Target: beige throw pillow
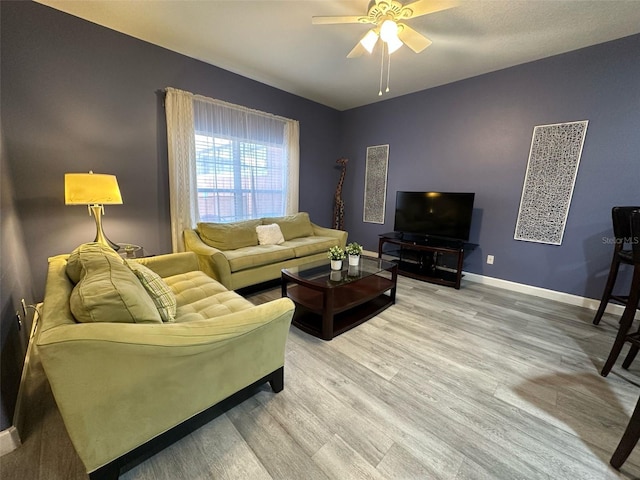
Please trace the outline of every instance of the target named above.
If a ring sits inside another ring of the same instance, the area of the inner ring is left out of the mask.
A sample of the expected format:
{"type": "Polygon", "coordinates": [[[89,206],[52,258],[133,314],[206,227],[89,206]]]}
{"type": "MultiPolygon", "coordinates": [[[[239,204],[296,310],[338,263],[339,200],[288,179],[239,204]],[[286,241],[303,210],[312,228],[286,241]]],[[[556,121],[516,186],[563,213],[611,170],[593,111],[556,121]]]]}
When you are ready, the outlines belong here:
{"type": "Polygon", "coordinates": [[[67,275],[74,284],[78,283],[82,275],[83,261],[94,256],[99,256],[108,255],[114,258],[114,261],[124,264],[124,260],[119,256],[117,252],[108,246],[97,242],[91,242],[89,243],[82,244],[72,251],[67,260],[66,271],[67,275]]]}
{"type": "Polygon", "coordinates": [[[309,236],[313,235],[313,228],[309,216],[307,212],[300,212],[296,214],[283,217],[264,218],[261,224],[266,225],[276,223],[280,228],[283,234],[284,239],[288,241],[297,238],[309,236]]]}
{"type": "Polygon", "coordinates": [[[175,322],[177,307],[177,301],[173,292],[160,276],[147,267],[134,261],[129,262],[125,262],[133,272],[139,280],[153,301],[160,315],[161,319],[165,322],[175,322]]]}
{"type": "Polygon", "coordinates": [[[256,229],[258,240],[260,245],[272,245],[281,244],[285,242],[282,232],[278,224],[274,224],[257,226],[256,229]]]}
{"type": "Polygon", "coordinates": [[[72,265],[70,278],[76,271],[80,271],[80,278],[70,296],[70,309],[77,322],[84,322],[162,323],[161,317],[153,301],[132,270],[125,265],[120,257],[96,248],[94,244],[89,244],[78,247],[72,255],[75,265],[72,265]]]}
{"type": "Polygon", "coordinates": [[[197,232],[205,244],[223,251],[228,250],[233,250],[244,247],[258,245],[258,240],[255,227],[261,224],[260,219],[225,224],[217,223],[208,223],[202,222],[197,224],[197,232]]]}

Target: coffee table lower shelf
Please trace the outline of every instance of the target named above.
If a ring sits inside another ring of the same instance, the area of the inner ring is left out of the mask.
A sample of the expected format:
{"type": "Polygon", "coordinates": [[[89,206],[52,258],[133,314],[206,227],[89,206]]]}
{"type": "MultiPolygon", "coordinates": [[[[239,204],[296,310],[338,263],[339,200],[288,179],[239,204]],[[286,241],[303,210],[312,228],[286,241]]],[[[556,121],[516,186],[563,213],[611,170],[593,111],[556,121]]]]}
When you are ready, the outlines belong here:
{"type": "Polygon", "coordinates": [[[304,331],[321,339],[328,340],[368,320],[395,303],[398,266],[393,263],[364,256],[357,267],[331,271],[327,262],[300,268],[282,269],[282,296],[290,299],[297,305],[292,321],[293,325],[304,331]]]}
{"type": "Polygon", "coordinates": [[[292,322],[299,329],[314,336],[328,340],[349,330],[363,323],[383,311],[394,303],[388,295],[382,294],[377,297],[365,303],[333,315],[333,329],[331,337],[323,336],[322,328],[323,316],[299,304],[296,304],[296,310],[292,322]]]}
{"type": "Polygon", "coordinates": [[[366,321],[395,303],[395,276],[391,279],[379,276],[373,275],[352,283],[334,288],[313,288],[307,285],[292,285],[287,288],[287,283],[283,281],[283,293],[296,303],[296,310],[292,322],[295,326],[308,333],[323,339],[328,340],[366,321]]]}

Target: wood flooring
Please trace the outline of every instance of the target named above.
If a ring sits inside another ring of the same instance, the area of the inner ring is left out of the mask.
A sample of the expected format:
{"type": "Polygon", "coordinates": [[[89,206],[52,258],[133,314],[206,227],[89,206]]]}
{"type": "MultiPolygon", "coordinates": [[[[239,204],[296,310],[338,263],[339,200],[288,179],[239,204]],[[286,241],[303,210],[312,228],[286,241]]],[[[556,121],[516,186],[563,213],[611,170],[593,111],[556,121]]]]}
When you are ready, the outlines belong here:
{"type": "MultiPolygon", "coordinates": [[[[607,379],[598,375],[615,337],[618,319],[607,314],[597,328],[590,323],[595,311],[469,282],[459,290],[399,277],[396,304],[374,318],[326,343],[291,327],[287,348],[284,391],[275,395],[266,384],[258,394],[120,477],[124,480],[266,479],[478,479],[627,479],[640,477],[640,446],[617,473],[608,464],[640,393],[640,359],[627,372],[620,367],[625,351],[607,379]]],[[[67,435],[36,356],[28,385],[26,425],[21,448],[0,458],[0,479],[71,480],[88,478],[67,435]]],[[[279,297],[279,287],[248,296],[255,304],[279,297]]]]}

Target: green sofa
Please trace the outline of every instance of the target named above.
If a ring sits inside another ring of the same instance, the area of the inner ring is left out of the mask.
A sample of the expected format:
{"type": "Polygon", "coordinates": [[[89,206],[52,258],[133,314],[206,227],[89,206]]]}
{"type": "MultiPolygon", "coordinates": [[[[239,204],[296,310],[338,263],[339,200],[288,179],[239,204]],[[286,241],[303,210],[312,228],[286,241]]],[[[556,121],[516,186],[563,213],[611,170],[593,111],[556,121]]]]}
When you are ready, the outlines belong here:
{"type": "Polygon", "coordinates": [[[75,268],[69,267],[70,255],[50,258],[42,316],[38,329],[36,346],[68,433],[91,478],[115,478],[139,457],[149,456],[222,412],[252,394],[258,384],[269,382],[275,392],[282,390],[285,345],[294,308],[293,302],[284,298],[257,306],[226,288],[199,270],[196,254],[186,252],[136,260],[160,277],[175,295],[174,316],[167,321],[148,311],[149,303],[144,294],[110,290],[104,283],[114,284],[116,290],[132,279],[124,271],[131,267],[115,253],[103,252],[104,257],[94,261],[98,244],[89,244],[88,253],[73,255],[75,268]],[[70,277],[80,277],[76,286],[70,277]],[[114,305],[123,300],[126,307],[114,305]]]}
{"type": "Polygon", "coordinates": [[[308,213],[302,212],[291,216],[267,218],[224,224],[218,223],[199,223],[196,230],[188,229],[184,231],[184,239],[186,250],[197,253],[200,269],[232,290],[280,278],[282,269],[316,262],[323,259],[327,260],[327,252],[330,247],[337,245],[344,248],[347,241],[347,232],[318,226],[310,221],[308,213]],[[262,244],[256,232],[256,227],[264,226],[277,224],[282,233],[283,241],[279,243],[262,244]]]}

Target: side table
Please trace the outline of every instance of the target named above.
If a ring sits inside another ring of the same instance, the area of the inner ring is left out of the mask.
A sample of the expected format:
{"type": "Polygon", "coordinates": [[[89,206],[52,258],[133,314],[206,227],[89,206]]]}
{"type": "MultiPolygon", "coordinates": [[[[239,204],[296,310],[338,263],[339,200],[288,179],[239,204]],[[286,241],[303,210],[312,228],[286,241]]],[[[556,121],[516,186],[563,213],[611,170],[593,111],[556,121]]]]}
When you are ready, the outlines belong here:
{"type": "Polygon", "coordinates": [[[117,253],[123,258],[127,259],[149,257],[153,255],[148,252],[141,246],[133,244],[127,243],[116,243],[120,248],[117,253]]]}

